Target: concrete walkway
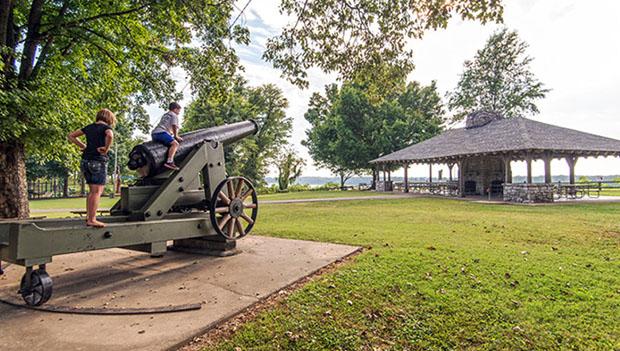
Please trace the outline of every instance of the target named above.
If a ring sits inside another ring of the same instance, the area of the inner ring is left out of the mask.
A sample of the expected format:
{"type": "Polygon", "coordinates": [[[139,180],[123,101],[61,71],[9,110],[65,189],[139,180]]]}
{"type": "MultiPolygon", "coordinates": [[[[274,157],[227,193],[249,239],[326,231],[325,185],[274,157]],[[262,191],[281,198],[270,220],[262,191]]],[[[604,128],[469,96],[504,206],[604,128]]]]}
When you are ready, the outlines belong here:
{"type": "MultiPolygon", "coordinates": [[[[114,316],[63,314],[37,311],[0,304],[0,350],[6,350],[167,350],[179,346],[194,337],[202,334],[211,327],[321,268],[341,258],[357,251],[357,247],[325,243],[254,236],[248,236],[237,243],[243,252],[235,256],[222,258],[168,252],[164,258],[156,259],[140,253],[119,249],[102,250],[54,257],[54,262],[48,265],[48,270],[54,281],[54,295],[46,305],[106,308],[143,308],[185,304],[202,303],[202,310],[163,314],[114,316]]],[[[16,295],[17,286],[24,267],[13,265],[6,268],[6,274],[0,277],[0,298],[22,303],[16,295]]]]}

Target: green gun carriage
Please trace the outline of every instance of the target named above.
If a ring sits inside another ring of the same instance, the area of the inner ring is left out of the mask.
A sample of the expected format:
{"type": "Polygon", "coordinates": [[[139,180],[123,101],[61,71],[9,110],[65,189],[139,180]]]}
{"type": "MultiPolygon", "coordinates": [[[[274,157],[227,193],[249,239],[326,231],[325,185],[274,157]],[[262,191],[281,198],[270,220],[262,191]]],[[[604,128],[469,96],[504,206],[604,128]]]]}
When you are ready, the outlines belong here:
{"type": "Polygon", "coordinates": [[[252,120],[185,133],[174,161],[181,166],[177,171],[166,170],[163,166],[167,149],[162,145],[150,142],[135,146],[130,155],[129,168],[137,170],[143,176],[133,185],[121,188],[121,198],[110,210],[110,215],[98,218],[107,225],[103,228],[86,227],[84,220],[79,218],[0,221],[0,260],[24,266],[26,271],[21,280],[19,293],[27,305],[38,306],[48,301],[52,295],[53,281],[46,271],[46,265],[52,262],[53,256],[72,253],[113,248],[121,248],[146,252],[154,257],[161,256],[169,249],[186,252],[225,256],[237,253],[236,241],[251,232],[257,217],[258,205],[256,192],[251,182],[243,177],[227,177],[225,169],[224,146],[258,132],[258,124],[252,120]],[[173,245],[168,248],[168,241],[173,241],[173,245]]]}

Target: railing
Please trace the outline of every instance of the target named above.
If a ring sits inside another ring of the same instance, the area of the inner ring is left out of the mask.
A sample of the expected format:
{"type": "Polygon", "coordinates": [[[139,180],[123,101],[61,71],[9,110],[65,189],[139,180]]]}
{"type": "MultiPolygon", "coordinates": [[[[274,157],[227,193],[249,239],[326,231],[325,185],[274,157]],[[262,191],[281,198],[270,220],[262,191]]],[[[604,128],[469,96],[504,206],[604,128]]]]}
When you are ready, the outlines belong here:
{"type": "Polygon", "coordinates": [[[599,198],[603,190],[603,182],[592,182],[572,184],[567,184],[559,182],[554,187],[554,199],[558,200],[563,198],[568,199],[581,199],[586,197],[591,198],[599,198]]]}

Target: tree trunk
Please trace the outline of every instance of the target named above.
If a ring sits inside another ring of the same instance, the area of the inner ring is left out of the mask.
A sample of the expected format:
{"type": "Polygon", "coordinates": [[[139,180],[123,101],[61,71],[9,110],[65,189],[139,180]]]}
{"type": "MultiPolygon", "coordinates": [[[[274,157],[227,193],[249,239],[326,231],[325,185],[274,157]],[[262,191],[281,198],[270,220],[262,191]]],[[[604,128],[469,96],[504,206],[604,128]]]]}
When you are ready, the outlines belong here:
{"type": "Polygon", "coordinates": [[[69,176],[68,174],[63,177],[63,198],[68,198],[69,196],[69,176]]]}
{"type": "Polygon", "coordinates": [[[82,173],[80,171],[80,176],[79,174],[80,180],[80,195],[82,196],[86,196],[85,183],[85,179],[82,173]]]}
{"type": "Polygon", "coordinates": [[[0,143],[0,218],[17,218],[21,219],[29,217],[29,212],[27,186],[24,145],[17,143],[0,143]]]}

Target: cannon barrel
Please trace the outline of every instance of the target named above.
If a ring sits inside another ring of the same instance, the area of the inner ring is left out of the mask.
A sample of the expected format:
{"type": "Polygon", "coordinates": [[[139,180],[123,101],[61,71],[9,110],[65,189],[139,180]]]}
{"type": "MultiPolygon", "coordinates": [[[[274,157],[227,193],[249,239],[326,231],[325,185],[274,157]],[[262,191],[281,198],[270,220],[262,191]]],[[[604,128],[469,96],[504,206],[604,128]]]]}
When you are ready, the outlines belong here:
{"type": "MultiPolygon", "coordinates": [[[[180,144],[175,157],[175,162],[180,163],[190,152],[194,147],[204,141],[216,141],[227,145],[235,142],[243,138],[257,133],[259,129],[257,122],[253,120],[246,121],[192,131],[181,135],[183,140],[180,144]]],[[[154,176],[166,170],[163,166],[167,157],[167,147],[157,142],[149,141],[136,146],[130,152],[128,164],[129,169],[134,170],[139,170],[143,176],[154,176]]]]}

